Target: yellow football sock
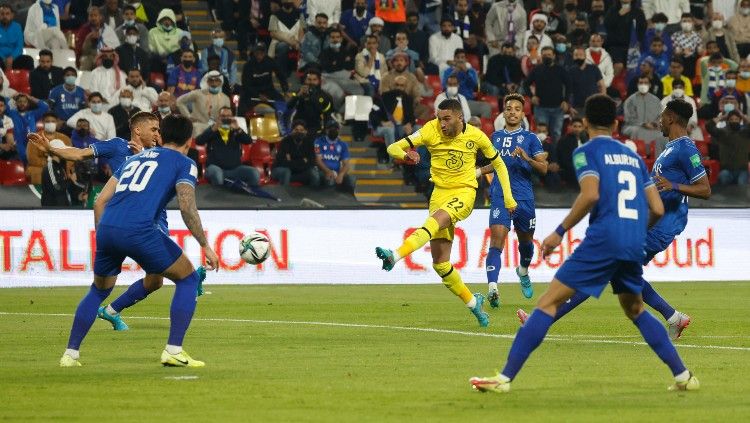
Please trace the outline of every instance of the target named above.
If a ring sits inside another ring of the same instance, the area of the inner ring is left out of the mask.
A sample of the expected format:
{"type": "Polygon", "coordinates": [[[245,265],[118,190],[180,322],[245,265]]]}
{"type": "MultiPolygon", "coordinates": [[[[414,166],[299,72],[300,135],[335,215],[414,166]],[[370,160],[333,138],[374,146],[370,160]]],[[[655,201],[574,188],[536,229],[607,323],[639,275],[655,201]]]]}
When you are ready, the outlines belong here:
{"type": "Polygon", "coordinates": [[[430,215],[425,222],[422,227],[411,233],[403,242],[401,246],[397,248],[396,252],[399,258],[405,257],[425,245],[440,228],[438,222],[430,215]]]}
{"type": "Polygon", "coordinates": [[[444,262],[442,263],[434,263],[433,267],[437,274],[441,277],[444,284],[450,291],[460,298],[466,305],[474,298],[472,293],[463,282],[460,275],[449,262],[444,262]]]}

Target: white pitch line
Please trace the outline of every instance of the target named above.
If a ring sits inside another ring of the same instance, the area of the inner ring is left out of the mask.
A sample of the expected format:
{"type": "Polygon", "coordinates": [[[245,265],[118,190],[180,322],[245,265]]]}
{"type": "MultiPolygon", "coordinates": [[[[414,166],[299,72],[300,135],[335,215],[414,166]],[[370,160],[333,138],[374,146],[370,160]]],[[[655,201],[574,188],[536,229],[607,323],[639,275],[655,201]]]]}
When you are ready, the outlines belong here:
{"type": "MultiPolygon", "coordinates": [[[[516,334],[498,334],[457,330],[403,326],[330,322],[306,321],[274,320],[241,319],[223,318],[194,318],[193,321],[212,322],[241,323],[264,324],[297,325],[332,327],[377,329],[460,335],[465,336],[494,338],[501,339],[514,339],[516,334]]],[[[585,339],[580,336],[592,338],[602,335],[547,335],[545,339],[549,341],[600,344],[610,344],[640,346],[647,346],[646,342],[628,341],[609,339],[585,339]]],[[[681,348],[744,351],[750,351],[750,347],[687,344],[679,343],[674,346],[681,348]]],[[[0,311],[0,315],[13,316],[36,316],[59,317],[72,317],[74,314],[64,313],[28,313],[6,312],[0,311]]],[[[127,316],[128,319],[147,320],[169,320],[169,317],[139,316],[127,316]]]]}

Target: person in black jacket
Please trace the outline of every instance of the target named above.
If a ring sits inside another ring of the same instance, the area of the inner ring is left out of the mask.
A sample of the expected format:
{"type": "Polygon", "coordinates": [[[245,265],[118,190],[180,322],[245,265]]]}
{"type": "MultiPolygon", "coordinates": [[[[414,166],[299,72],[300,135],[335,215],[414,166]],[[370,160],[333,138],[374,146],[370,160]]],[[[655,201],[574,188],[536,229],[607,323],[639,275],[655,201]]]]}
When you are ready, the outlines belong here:
{"type": "Polygon", "coordinates": [[[515,55],[515,46],[511,43],[504,43],[501,48],[501,53],[493,56],[489,60],[484,82],[481,88],[485,93],[496,96],[504,96],[509,93],[517,91],[524,77],[521,67],[520,59],[515,55]]]}
{"type": "Polygon", "coordinates": [[[130,124],[130,118],[142,110],[133,104],[133,93],[128,85],[126,87],[120,90],[119,99],[119,104],[109,109],[108,113],[113,116],[116,128],[116,136],[129,141],[131,137],[130,124]]]}
{"type": "Polygon", "coordinates": [[[301,120],[295,120],[292,126],[292,130],[291,134],[284,138],[278,146],[275,162],[271,174],[272,178],[278,180],[280,184],[285,186],[292,182],[298,182],[313,187],[319,186],[320,180],[320,176],[316,166],[313,139],[309,136],[305,127],[305,122],[301,120]]]}
{"type": "Polygon", "coordinates": [[[578,182],[573,162],[573,151],[588,140],[588,136],[585,131],[581,118],[573,118],[570,125],[570,132],[557,143],[556,150],[556,163],[559,167],[560,178],[569,186],[576,188],[578,186],[578,182]]]}
{"type": "Polygon", "coordinates": [[[234,181],[241,181],[252,187],[258,187],[260,179],[260,173],[255,168],[241,164],[242,149],[241,144],[251,144],[252,140],[249,135],[240,129],[229,107],[223,107],[219,113],[219,120],[213,126],[208,128],[196,138],[196,144],[201,145],[207,145],[207,166],[204,174],[211,184],[215,186],[223,186],[225,177],[234,181]]]}
{"type": "Polygon", "coordinates": [[[383,93],[381,97],[373,106],[370,115],[370,120],[375,134],[384,137],[385,143],[380,145],[378,153],[378,161],[381,163],[387,163],[391,160],[385,149],[397,140],[413,133],[415,122],[413,100],[405,91],[407,82],[406,77],[402,75],[395,78],[393,88],[383,93]]]}
{"type": "Polygon", "coordinates": [[[285,95],[289,89],[287,79],[279,69],[275,60],[267,57],[266,48],[265,44],[261,42],[254,45],[252,56],[245,64],[242,71],[242,94],[240,97],[240,115],[244,115],[244,111],[252,109],[258,102],[266,102],[276,100],[282,100],[285,98],[274,88],[273,79],[274,73],[285,95]]]}
{"type": "Polygon", "coordinates": [[[115,50],[119,58],[118,66],[126,72],[132,69],[136,69],[140,70],[143,80],[148,81],[150,77],[150,57],[148,52],[138,45],[139,37],[139,31],[136,25],[126,27],[125,32],[125,42],[116,48],[115,50]]]}
{"type": "Polygon", "coordinates": [[[53,65],[53,55],[51,51],[46,49],[39,52],[39,66],[31,71],[29,75],[29,79],[31,90],[31,95],[36,98],[46,100],[52,88],[62,84],[64,81],[63,69],[53,65]]]}
{"type": "Polygon", "coordinates": [[[618,75],[622,70],[627,61],[627,56],[634,20],[636,25],[635,29],[638,42],[642,45],[645,35],[647,22],[643,11],[634,0],[617,0],[614,7],[610,7],[607,12],[604,19],[604,23],[607,33],[605,49],[610,53],[614,66],[614,74],[618,75]]]}
{"type": "Polygon", "coordinates": [[[287,111],[296,111],[296,119],[304,120],[309,133],[312,135],[316,135],[322,131],[324,123],[330,118],[333,112],[333,98],[321,89],[321,75],[319,71],[315,70],[309,70],[306,74],[305,79],[305,83],[291,101],[287,105],[287,111]]]}
{"type": "Polygon", "coordinates": [[[558,140],[561,134],[564,115],[568,110],[569,106],[566,100],[568,98],[569,84],[567,72],[563,67],[554,63],[555,53],[551,47],[544,47],[541,52],[543,64],[535,66],[523,85],[527,93],[534,92],[532,103],[534,107],[534,115],[537,123],[545,123],[549,125],[550,132],[554,141],[558,140]],[[535,91],[531,90],[531,85],[535,85],[535,91]]]}
{"type": "MultiPolygon", "coordinates": [[[[72,205],[79,205],[87,200],[87,193],[88,187],[84,184],[78,184],[74,168],[71,161],[70,164],[56,156],[50,155],[47,159],[47,163],[42,172],[42,184],[41,207],[68,207],[72,205]]],[[[50,142],[51,146],[57,148],[64,148],[65,144],[60,139],[55,139],[50,142]]]]}

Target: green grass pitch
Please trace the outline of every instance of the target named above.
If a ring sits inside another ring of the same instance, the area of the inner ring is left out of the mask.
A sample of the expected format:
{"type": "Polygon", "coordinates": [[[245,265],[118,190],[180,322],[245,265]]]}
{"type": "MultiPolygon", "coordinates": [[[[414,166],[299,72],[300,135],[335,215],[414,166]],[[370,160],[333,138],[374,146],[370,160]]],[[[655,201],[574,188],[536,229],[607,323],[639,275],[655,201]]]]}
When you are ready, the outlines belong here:
{"type": "MultiPolygon", "coordinates": [[[[517,326],[516,307],[533,308],[533,301],[523,299],[516,284],[501,285],[502,308],[490,311],[491,327],[482,330],[458,299],[440,285],[400,286],[206,286],[211,293],[200,298],[196,315],[186,339],[185,350],[208,365],[202,369],[162,368],[158,361],[168,333],[168,310],[173,290],[170,285],[123,313],[129,332],[113,332],[109,323],[97,320],[82,347],[81,368],[58,368],[75,308],[87,288],[25,289],[0,289],[0,421],[216,421],[293,422],[326,421],[380,422],[389,421],[742,421],[750,415],[747,393],[750,385],[750,282],[656,284],[657,290],[694,320],[679,342],[678,351],[702,382],[701,392],[667,393],[672,378],[667,368],[649,349],[608,292],[599,301],[591,300],[552,327],[547,341],[534,353],[506,395],[473,393],[467,380],[472,376],[488,376],[503,365],[517,326]]],[[[535,285],[535,299],[546,287],[535,285]]],[[[124,290],[117,287],[110,300],[124,290]]],[[[484,292],[484,284],[471,287],[484,292]]]]}

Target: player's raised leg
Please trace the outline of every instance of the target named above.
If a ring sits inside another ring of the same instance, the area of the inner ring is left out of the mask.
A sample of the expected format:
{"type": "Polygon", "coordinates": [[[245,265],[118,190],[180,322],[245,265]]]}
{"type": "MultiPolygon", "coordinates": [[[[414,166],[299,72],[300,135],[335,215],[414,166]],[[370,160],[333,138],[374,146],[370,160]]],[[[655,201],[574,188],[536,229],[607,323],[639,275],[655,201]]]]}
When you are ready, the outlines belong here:
{"type": "Polygon", "coordinates": [[[491,307],[496,308],[500,307],[500,299],[498,287],[499,275],[502,264],[502,253],[509,230],[510,220],[508,215],[507,224],[495,223],[498,219],[502,219],[503,215],[507,215],[507,211],[501,204],[497,207],[492,207],[490,214],[490,245],[485,262],[488,285],[488,299],[491,307]]]}
{"type": "Polygon", "coordinates": [[[481,327],[486,327],[489,323],[489,316],[481,309],[485,298],[480,294],[473,294],[464,283],[457,269],[452,266],[450,262],[450,255],[452,244],[451,240],[443,238],[439,238],[431,240],[430,244],[433,260],[433,269],[441,278],[444,284],[452,293],[460,298],[477,319],[481,327]]]}
{"type": "Polygon", "coordinates": [[[501,393],[510,391],[510,383],[521,369],[525,362],[533,351],[541,344],[549,328],[554,322],[554,317],[558,307],[573,295],[575,291],[554,278],[548,289],[538,300],[537,307],[532,313],[525,325],[518,331],[510,350],[506,364],[501,372],[497,376],[483,378],[479,377],[470,378],[470,382],[475,390],[501,393]]]}
{"type": "MultiPolygon", "coordinates": [[[[558,320],[589,298],[589,295],[579,291],[576,291],[574,295],[565,302],[559,306],[555,315],[554,320],[556,321],[558,320]]],[[[522,325],[528,320],[529,315],[522,309],[518,309],[516,313],[522,325]]]]}
{"type": "Polygon", "coordinates": [[[518,240],[518,248],[520,259],[519,265],[516,269],[516,273],[519,278],[521,290],[525,298],[531,298],[533,295],[533,287],[529,275],[528,269],[534,254],[534,250],[533,237],[534,231],[532,226],[529,231],[522,231],[516,224],[518,240]]]}
{"type": "Polygon", "coordinates": [[[448,227],[451,223],[450,216],[443,210],[438,210],[426,219],[422,226],[411,233],[403,242],[400,246],[393,250],[380,247],[375,248],[377,257],[383,261],[382,269],[390,271],[398,261],[424,246],[440,230],[448,227]]]}
{"type": "Polygon", "coordinates": [[[656,292],[650,283],[645,280],[642,294],[644,302],[653,308],[661,314],[667,322],[669,335],[672,340],[677,340],[681,335],[683,330],[689,326],[691,320],[689,316],[676,310],[662,297],[656,292]]]}

